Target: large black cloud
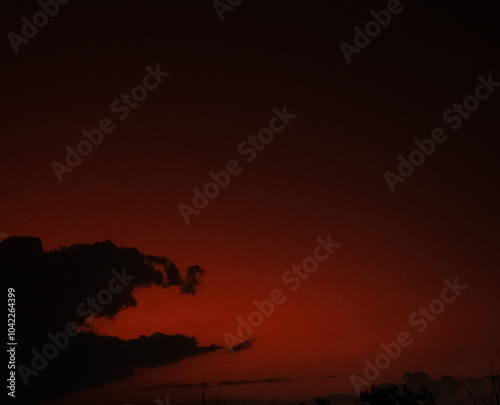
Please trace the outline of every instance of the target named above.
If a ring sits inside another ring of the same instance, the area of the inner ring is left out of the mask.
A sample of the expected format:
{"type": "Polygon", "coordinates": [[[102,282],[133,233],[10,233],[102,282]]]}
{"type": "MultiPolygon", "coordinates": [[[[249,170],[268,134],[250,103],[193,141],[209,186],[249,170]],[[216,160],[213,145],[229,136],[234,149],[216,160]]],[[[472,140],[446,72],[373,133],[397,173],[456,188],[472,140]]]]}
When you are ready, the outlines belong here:
{"type": "MultiPolygon", "coordinates": [[[[179,287],[180,293],[194,294],[204,270],[197,266],[188,267],[184,277],[174,264],[166,258],[141,254],[137,249],[118,247],[108,241],[87,245],[75,245],[44,253],[40,239],[29,237],[11,237],[0,243],[0,269],[8,287],[14,288],[16,292],[16,317],[17,363],[32,368],[33,349],[41,353],[48,343],[52,343],[47,333],[57,334],[64,331],[69,321],[82,326],[90,312],[86,303],[87,314],[76,308],[89,297],[95,298],[100,290],[107,289],[113,276],[111,271],[124,272],[131,278],[120,292],[112,295],[112,300],[99,311],[96,316],[112,317],[125,308],[138,305],[132,293],[136,287],[160,286],[166,288],[172,286],[179,287]]],[[[88,388],[119,380],[132,375],[135,367],[153,367],[179,361],[184,358],[211,352],[221,348],[217,346],[199,347],[195,338],[180,335],[170,336],[159,333],[130,340],[122,340],[116,337],[97,336],[91,333],[82,332],[75,337],[69,337],[67,346],[60,350],[56,357],[48,361],[44,369],[29,377],[27,387],[18,374],[16,398],[21,403],[33,403],[61,397],[88,388]]],[[[110,284],[118,289],[119,284],[110,284]]]]}

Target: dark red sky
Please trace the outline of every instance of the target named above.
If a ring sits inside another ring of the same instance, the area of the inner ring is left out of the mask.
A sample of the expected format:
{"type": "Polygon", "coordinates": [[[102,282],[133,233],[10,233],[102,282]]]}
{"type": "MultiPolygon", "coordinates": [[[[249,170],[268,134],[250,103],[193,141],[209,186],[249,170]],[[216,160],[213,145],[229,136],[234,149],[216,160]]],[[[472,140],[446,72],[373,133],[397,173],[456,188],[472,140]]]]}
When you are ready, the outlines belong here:
{"type": "Polygon", "coordinates": [[[290,379],[295,383],[255,384],[230,388],[235,396],[240,390],[245,398],[308,398],[335,393],[354,393],[347,376],[363,372],[363,361],[380,353],[380,343],[394,340],[399,332],[409,329],[408,316],[440,295],[444,279],[456,278],[469,288],[415,340],[376,382],[397,381],[404,372],[421,370],[436,380],[447,373],[456,377],[481,374],[487,367],[487,356],[499,350],[498,276],[498,111],[500,96],[498,89],[455,131],[442,118],[444,112],[474,93],[480,75],[500,81],[498,7],[494,2],[481,0],[473,5],[446,1],[436,4],[402,1],[403,11],[348,64],[338,45],[343,41],[353,43],[354,28],[370,21],[370,10],[386,8],[386,2],[315,1],[243,2],[221,22],[211,2],[147,1],[69,2],[16,55],[5,35],[20,32],[23,16],[31,17],[40,8],[34,1],[19,2],[3,12],[2,114],[0,234],[40,237],[45,249],[106,240],[153,255],[166,255],[182,269],[195,264],[205,268],[204,285],[195,296],[179,296],[177,290],[146,289],[137,292],[138,307],[121,312],[114,321],[97,321],[96,332],[129,339],[158,332],[196,336],[200,345],[223,344],[222,333],[235,333],[237,316],[245,317],[253,310],[252,301],[266,299],[275,287],[286,291],[287,300],[253,335],[252,348],[236,353],[213,353],[154,369],[141,369],[130,379],[74,395],[70,403],[98,402],[135,403],[169,395],[174,403],[199,398],[198,390],[142,390],[159,384],[233,380],[290,379]],[[415,147],[414,139],[428,138],[435,127],[442,127],[449,138],[393,193],[384,178],[384,171],[397,172],[398,154],[407,157],[415,147]],[[244,170],[186,226],[177,205],[192,203],[193,187],[202,188],[210,179],[207,173],[224,169],[229,160],[237,160],[244,170]],[[81,164],[59,182],[50,163],[64,161],[66,145],[74,146],[106,116],[117,125],[81,164]],[[294,293],[284,289],[282,274],[314,252],[317,237],[328,237],[342,246],[294,293]],[[171,73],[123,122],[110,109],[111,102],[142,82],[147,65],[171,73]],[[275,109],[286,107],[296,118],[250,163],[237,150],[239,144],[268,125],[275,109]]]}

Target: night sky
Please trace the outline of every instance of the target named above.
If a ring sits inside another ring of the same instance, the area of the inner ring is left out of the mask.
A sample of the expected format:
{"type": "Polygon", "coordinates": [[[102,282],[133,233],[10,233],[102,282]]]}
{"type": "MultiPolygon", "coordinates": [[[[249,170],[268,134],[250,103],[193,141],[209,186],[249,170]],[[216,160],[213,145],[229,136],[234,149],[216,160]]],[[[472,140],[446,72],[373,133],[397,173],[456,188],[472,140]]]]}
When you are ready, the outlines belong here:
{"type": "Polygon", "coordinates": [[[280,403],[312,402],[317,396],[330,398],[333,405],[350,403],[356,394],[352,377],[365,378],[364,368],[404,331],[409,335],[399,355],[369,384],[388,382],[424,383],[443,393],[441,403],[461,404],[463,390],[449,382],[482,377],[500,351],[498,211],[500,72],[499,3],[493,0],[461,1],[211,1],[72,1],[52,7],[52,18],[39,13],[37,33],[25,27],[42,8],[35,0],[5,4],[1,14],[2,135],[0,153],[0,265],[7,286],[16,288],[17,362],[30,364],[33,348],[40,350],[69,321],[75,321],[81,333],[26,387],[18,369],[14,404],[39,403],[54,405],[153,404],[168,397],[173,404],[200,402],[203,382],[209,399],[215,396],[216,386],[243,405],[277,398],[280,403]],[[76,304],[113,285],[111,271],[125,268],[137,277],[92,319],[75,311],[76,304]],[[249,334],[238,336],[239,317],[247,322],[257,303],[270,299],[281,291],[281,303],[249,334]],[[241,341],[229,351],[227,333],[241,341]]]}

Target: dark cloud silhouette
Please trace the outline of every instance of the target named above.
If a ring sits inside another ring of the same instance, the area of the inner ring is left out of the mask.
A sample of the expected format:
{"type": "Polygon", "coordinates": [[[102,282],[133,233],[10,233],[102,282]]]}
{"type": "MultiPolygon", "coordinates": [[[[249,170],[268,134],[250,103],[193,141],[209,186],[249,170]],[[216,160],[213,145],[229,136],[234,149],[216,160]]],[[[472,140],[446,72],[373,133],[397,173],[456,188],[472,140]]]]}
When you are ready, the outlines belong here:
{"type": "Polygon", "coordinates": [[[286,379],[266,378],[268,379],[254,380],[232,380],[222,381],[218,383],[212,383],[212,384],[204,382],[202,383],[166,383],[153,386],[145,388],[145,390],[154,390],[172,388],[186,388],[184,389],[201,388],[205,387],[207,388],[211,388],[219,386],[230,386],[263,383],[271,384],[276,383],[290,383],[293,381],[286,379]]]}
{"type": "Polygon", "coordinates": [[[149,387],[144,388],[144,390],[157,390],[161,389],[174,388],[189,389],[196,388],[211,387],[214,385],[210,385],[205,383],[163,383],[165,384],[161,384],[149,387]]]}
{"type": "Polygon", "coordinates": [[[168,258],[148,255],[144,256],[147,263],[153,265],[155,269],[164,271],[166,275],[166,279],[163,285],[166,286],[179,286],[182,293],[189,294],[195,294],[195,288],[201,284],[201,277],[205,271],[198,266],[192,266],[187,269],[185,278],[184,279],[173,262],[169,261],[168,258]]]}
{"type": "Polygon", "coordinates": [[[235,346],[231,348],[230,352],[232,353],[240,351],[247,349],[249,349],[251,346],[253,339],[252,340],[248,340],[236,345],[235,346]]]}
{"type": "Polygon", "coordinates": [[[130,340],[123,340],[116,337],[98,336],[88,331],[69,338],[65,347],[65,338],[61,337],[62,346],[55,357],[44,364],[44,359],[38,361],[39,372],[33,365],[34,350],[43,354],[43,348],[53,343],[48,334],[58,335],[67,330],[68,321],[83,326],[86,318],[95,312],[95,316],[111,318],[124,309],[138,305],[132,293],[138,287],[178,287],[181,294],[194,294],[204,272],[199,266],[188,267],[184,277],[174,264],[165,257],[144,255],[134,248],[117,247],[109,241],[86,245],[80,244],[45,252],[40,239],[29,237],[12,237],[0,242],[0,267],[8,286],[16,289],[16,339],[23,344],[18,347],[17,362],[33,370],[37,375],[25,377],[29,384],[25,387],[19,375],[16,396],[22,403],[31,403],[61,397],[77,391],[119,380],[131,376],[135,367],[152,367],[180,361],[185,358],[215,351],[221,348],[215,345],[199,347],[195,338],[181,335],[169,336],[159,333],[130,340]]]}
{"type": "Polygon", "coordinates": [[[352,375],[362,376],[362,374],[360,373],[346,373],[342,374],[336,374],[323,376],[323,378],[337,378],[344,377],[352,375]]]}
{"type": "Polygon", "coordinates": [[[267,378],[269,379],[255,380],[238,380],[236,381],[232,380],[224,381],[220,382],[220,386],[242,385],[250,384],[263,383],[271,384],[276,383],[289,383],[293,381],[291,380],[283,379],[279,379],[267,378]]]}

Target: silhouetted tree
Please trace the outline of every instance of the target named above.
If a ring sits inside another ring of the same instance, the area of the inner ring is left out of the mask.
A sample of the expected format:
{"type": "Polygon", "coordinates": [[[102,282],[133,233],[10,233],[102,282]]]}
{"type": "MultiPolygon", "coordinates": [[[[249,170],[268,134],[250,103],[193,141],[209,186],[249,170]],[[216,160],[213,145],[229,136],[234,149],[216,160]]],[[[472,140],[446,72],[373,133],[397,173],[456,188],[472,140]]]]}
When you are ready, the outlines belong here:
{"type": "MultiPolygon", "coordinates": [[[[484,391],[480,384],[477,385],[479,389],[473,391],[471,387],[469,386],[462,379],[462,384],[463,384],[472,401],[476,405],[500,405],[500,368],[495,369],[494,363],[490,359],[490,373],[484,377],[490,387],[489,390],[489,394],[484,392],[484,391]]],[[[500,360],[500,357],[497,353],[497,356],[500,360]]]]}
{"type": "Polygon", "coordinates": [[[315,398],[314,400],[314,404],[317,405],[330,405],[331,401],[325,398],[315,398]]]}
{"type": "Polygon", "coordinates": [[[419,393],[415,393],[405,385],[399,386],[392,384],[386,387],[371,385],[371,392],[367,391],[360,393],[360,401],[361,405],[435,405],[436,401],[434,397],[425,386],[419,393]]]}

